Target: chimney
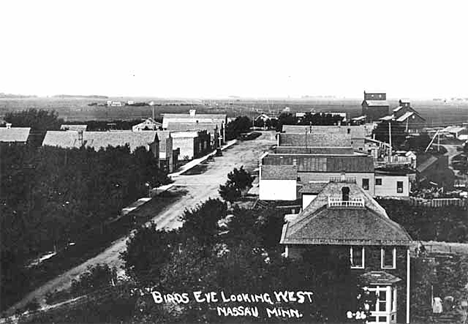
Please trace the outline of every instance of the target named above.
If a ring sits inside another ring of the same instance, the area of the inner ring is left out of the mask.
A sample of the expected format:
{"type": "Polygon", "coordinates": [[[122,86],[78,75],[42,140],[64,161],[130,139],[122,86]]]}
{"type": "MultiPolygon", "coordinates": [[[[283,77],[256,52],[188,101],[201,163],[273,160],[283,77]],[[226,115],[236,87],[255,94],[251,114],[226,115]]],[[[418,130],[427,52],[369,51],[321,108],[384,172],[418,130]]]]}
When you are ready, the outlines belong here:
{"type": "Polygon", "coordinates": [[[7,129],[11,129],[12,123],[6,123],[6,127],[7,129]]]}
{"type": "Polygon", "coordinates": [[[78,130],[78,142],[80,147],[82,147],[84,143],[83,138],[83,130],[78,130]]]}
{"type": "Polygon", "coordinates": [[[341,120],[338,120],[338,127],[342,126],[341,125],[341,120]]]}
{"type": "Polygon", "coordinates": [[[196,111],[195,109],[191,109],[190,111],[189,109],[189,114],[191,117],[195,117],[196,111]]]}

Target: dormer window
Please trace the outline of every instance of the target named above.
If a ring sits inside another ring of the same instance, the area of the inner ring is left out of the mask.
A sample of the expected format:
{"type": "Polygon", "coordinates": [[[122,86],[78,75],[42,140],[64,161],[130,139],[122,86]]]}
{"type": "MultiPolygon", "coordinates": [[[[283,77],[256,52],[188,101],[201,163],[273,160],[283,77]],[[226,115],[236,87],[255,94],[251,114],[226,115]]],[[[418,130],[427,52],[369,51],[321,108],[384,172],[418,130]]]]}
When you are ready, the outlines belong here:
{"type": "Polygon", "coordinates": [[[349,194],[350,190],[349,187],[343,187],[342,190],[342,201],[349,201],[349,194]]]}

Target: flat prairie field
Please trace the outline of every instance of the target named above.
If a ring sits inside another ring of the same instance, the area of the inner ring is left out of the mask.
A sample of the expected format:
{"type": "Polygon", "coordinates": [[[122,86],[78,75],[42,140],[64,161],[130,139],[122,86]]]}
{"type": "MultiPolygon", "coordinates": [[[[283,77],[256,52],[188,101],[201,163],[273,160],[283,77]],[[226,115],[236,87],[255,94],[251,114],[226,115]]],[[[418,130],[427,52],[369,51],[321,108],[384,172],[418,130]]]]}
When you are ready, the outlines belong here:
{"type": "MultiPolygon", "coordinates": [[[[126,102],[130,100],[136,102],[154,102],[154,113],[156,118],[165,113],[187,113],[191,109],[196,109],[198,113],[225,113],[230,118],[243,115],[253,118],[262,112],[274,116],[279,114],[287,106],[291,112],[345,112],[349,118],[360,116],[362,99],[320,98],[282,99],[251,99],[245,98],[211,99],[180,99],[142,98],[124,97],[103,99],[95,98],[27,97],[29,98],[0,98],[0,118],[4,117],[6,113],[33,108],[57,111],[60,117],[67,121],[81,121],[98,120],[102,121],[143,119],[152,116],[152,106],[125,106],[118,107],[104,106],[107,100],[126,102]]],[[[411,105],[426,121],[427,126],[443,126],[468,122],[468,100],[455,100],[451,101],[435,100],[412,100],[411,105]]],[[[398,99],[389,99],[390,111],[398,106],[398,99]]]]}

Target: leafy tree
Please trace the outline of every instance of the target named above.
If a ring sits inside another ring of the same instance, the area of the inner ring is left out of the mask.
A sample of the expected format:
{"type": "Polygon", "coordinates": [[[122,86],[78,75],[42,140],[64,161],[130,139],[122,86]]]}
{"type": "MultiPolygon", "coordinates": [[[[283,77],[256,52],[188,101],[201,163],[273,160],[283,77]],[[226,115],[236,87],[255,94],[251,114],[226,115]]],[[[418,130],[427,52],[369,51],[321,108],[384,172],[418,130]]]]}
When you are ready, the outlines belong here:
{"type": "MultiPolygon", "coordinates": [[[[114,238],[116,226],[104,225],[121,212],[122,208],[148,193],[145,182],[155,186],[169,181],[166,174],[159,169],[150,152],[140,149],[131,154],[128,147],[109,148],[95,152],[92,148],[66,149],[50,147],[14,146],[0,145],[0,216],[0,240],[3,259],[8,259],[8,269],[3,269],[4,263],[2,262],[1,290],[9,293],[1,299],[2,307],[12,302],[25,290],[31,281],[23,278],[28,275],[34,277],[34,272],[39,270],[26,268],[32,259],[45,252],[56,250],[59,257],[68,247],[68,242],[77,242],[73,248],[76,254],[95,248],[96,241],[102,242],[114,238]]],[[[119,222],[119,229],[132,226],[119,222]]]]}
{"type": "Polygon", "coordinates": [[[202,204],[191,210],[186,210],[179,219],[184,222],[181,231],[182,234],[189,237],[194,237],[204,245],[212,243],[218,233],[219,229],[218,222],[227,215],[227,204],[217,199],[212,199],[210,198],[202,204]]]}
{"type": "Polygon", "coordinates": [[[337,125],[338,123],[343,121],[343,117],[338,115],[334,115],[325,113],[315,113],[307,112],[298,122],[299,125],[337,125]]]}
{"type": "Polygon", "coordinates": [[[285,125],[295,125],[297,124],[297,120],[295,116],[291,113],[287,112],[282,112],[278,117],[278,121],[276,127],[276,131],[282,131],[282,126],[285,125]]]}
{"type": "Polygon", "coordinates": [[[161,270],[164,264],[169,260],[173,247],[178,244],[175,238],[176,232],[167,232],[162,230],[158,230],[155,222],[150,225],[141,227],[136,233],[132,235],[126,243],[127,247],[126,251],[122,252],[120,256],[124,263],[125,272],[138,282],[144,285],[151,283],[156,283],[159,281],[161,270]]]}
{"type": "Polygon", "coordinates": [[[239,116],[234,120],[230,122],[226,125],[226,139],[229,140],[236,139],[240,134],[249,132],[251,125],[252,127],[252,122],[250,118],[246,116],[239,116]]]}
{"type": "Polygon", "coordinates": [[[223,199],[227,201],[232,202],[241,197],[243,192],[247,189],[251,187],[254,177],[252,176],[241,166],[240,169],[234,168],[234,170],[228,174],[228,179],[225,185],[220,185],[219,193],[223,199]]]}
{"type": "Polygon", "coordinates": [[[106,264],[98,264],[94,266],[88,266],[87,271],[79,276],[79,280],[72,280],[71,292],[74,296],[78,296],[83,295],[89,292],[95,291],[102,288],[111,286],[116,284],[118,280],[117,275],[117,268],[111,268],[106,264]]]}

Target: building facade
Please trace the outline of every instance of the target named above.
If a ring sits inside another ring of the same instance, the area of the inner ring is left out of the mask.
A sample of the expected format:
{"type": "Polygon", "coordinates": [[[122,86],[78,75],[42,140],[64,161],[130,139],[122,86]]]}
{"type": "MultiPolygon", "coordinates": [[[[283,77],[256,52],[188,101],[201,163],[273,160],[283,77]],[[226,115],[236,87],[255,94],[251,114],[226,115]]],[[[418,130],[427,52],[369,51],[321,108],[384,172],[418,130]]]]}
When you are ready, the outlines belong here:
{"type": "Polygon", "coordinates": [[[202,156],[210,152],[211,150],[211,139],[210,134],[205,131],[182,131],[180,132],[171,132],[171,136],[173,139],[173,148],[180,150],[179,154],[181,160],[188,160],[202,156]]]}

